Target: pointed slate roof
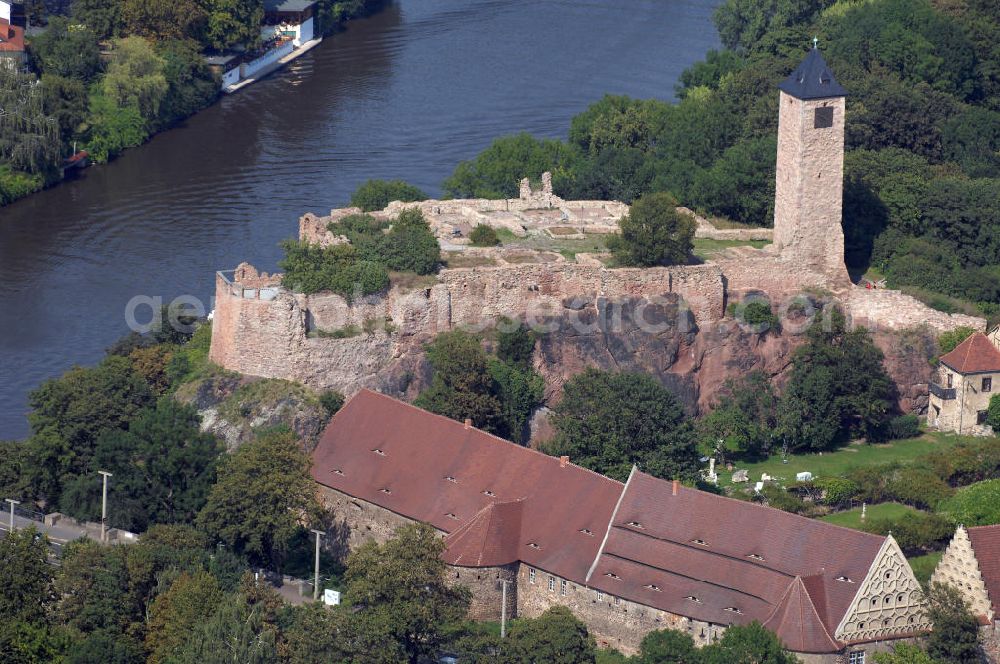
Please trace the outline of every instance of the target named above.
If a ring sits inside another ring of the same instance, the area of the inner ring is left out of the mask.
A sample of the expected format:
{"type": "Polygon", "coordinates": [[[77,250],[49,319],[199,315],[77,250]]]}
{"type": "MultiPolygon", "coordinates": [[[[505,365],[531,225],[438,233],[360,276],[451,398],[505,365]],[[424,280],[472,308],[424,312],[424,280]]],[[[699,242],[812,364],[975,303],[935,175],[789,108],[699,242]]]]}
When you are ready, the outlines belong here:
{"type": "Polygon", "coordinates": [[[511,564],[519,560],[519,547],[521,540],[521,523],[523,500],[508,502],[493,502],[482,509],[469,521],[446,537],[446,550],[442,558],[447,564],[466,567],[492,567],[511,564]]]}
{"type": "Polygon", "coordinates": [[[762,625],[772,631],[778,636],[786,648],[798,652],[835,652],[841,647],[827,630],[802,578],[797,575],[772,613],[762,625]]]}
{"type": "Polygon", "coordinates": [[[1000,351],[993,344],[986,335],[981,332],[975,332],[953,350],[941,357],[940,361],[957,372],[963,374],[1000,372],[1000,351]]]}
{"type": "Polygon", "coordinates": [[[792,74],[777,87],[790,95],[802,100],[816,99],[847,96],[847,91],[839,84],[817,48],[813,48],[792,74]]]}

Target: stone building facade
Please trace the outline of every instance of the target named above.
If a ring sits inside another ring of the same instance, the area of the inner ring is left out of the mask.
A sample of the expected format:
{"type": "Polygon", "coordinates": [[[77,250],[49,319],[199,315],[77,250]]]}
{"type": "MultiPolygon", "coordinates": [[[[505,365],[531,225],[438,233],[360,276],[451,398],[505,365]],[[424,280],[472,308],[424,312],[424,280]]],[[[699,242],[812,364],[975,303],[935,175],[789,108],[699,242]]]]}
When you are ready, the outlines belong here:
{"type": "Polygon", "coordinates": [[[930,385],[930,395],[927,419],[929,426],[941,430],[974,435],[993,435],[992,428],[986,423],[987,413],[992,397],[1000,391],[1000,327],[989,335],[977,331],[950,352],[940,358],[936,379],[930,385]]]}
{"type": "Polygon", "coordinates": [[[699,645],[711,644],[729,625],[760,621],[808,664],[833,664],[854,653],[873,653],[900,639],[911,638],[929,629],[915,578],[894,540],[834,526],[765,507],[699,492],[634,471],[624,484],[496,437],[376,393],[362,390],[335,415],[314,453],[313,475],[325,503],[339,518],[335,539],[354,547],[369,539],[385,541],[399,525],[412,522],[428,523],[445,537],[444,559],[451,581],[468,586],[473,593],[472,616],[482,619],[536,617],[552,606],[567,606],[583,621],[599,643],[632,654],[648,632],[669,627],[690,633],[699,645]]]}

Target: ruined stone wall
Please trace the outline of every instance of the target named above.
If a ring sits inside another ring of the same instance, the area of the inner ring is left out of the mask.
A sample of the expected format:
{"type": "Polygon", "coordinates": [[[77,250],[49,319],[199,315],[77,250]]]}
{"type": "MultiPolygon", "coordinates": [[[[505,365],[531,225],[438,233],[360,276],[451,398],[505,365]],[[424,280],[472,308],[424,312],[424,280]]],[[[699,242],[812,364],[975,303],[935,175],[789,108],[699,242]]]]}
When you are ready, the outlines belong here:
{"type": "Polygon", "coordinates": [[[962,314],[950,314],[932,309],[915,298],[898,291],[883,289],[868,289],[857,287],[850,289],[847,305],[855,323],[874,329],[876,328],[897,330],[926,325],[939,333],[964,326],[983,331],[986,325],[986,319],[962,314]]]}

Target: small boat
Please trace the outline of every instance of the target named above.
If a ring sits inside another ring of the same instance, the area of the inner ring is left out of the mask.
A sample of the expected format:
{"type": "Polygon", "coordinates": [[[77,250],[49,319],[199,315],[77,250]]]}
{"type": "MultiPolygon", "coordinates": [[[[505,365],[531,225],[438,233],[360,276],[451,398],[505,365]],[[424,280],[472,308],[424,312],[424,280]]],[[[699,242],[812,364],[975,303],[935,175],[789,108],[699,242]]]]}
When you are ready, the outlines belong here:
{"type": "Polygon", "coordinates": [[[82,150],[63,160],[62,169],[64,173],[69,170],[86,168],[89,164],[89,153],[82,150]]]}

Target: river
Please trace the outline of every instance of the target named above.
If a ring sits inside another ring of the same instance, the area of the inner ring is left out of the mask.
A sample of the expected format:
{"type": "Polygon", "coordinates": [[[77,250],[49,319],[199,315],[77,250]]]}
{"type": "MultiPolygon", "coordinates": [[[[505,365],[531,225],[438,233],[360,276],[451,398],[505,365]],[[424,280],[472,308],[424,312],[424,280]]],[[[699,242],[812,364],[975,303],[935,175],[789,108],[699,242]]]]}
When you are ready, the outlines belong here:
{"type": "Polygon", "coordinates": [[[106,166],[90,168],[77,178],[0,210],[0,440],[25,436],[28,391],[75,364],[96,363],[110,343],[127,331],[124,310],[134,295],[170,298],[186,293],[208,301],[217,269],[230,269],[244,259],[271,270],[279,258],[278,241],[296,234],[298,216],[307,211],[322,212],[344,205],[357,185],[370,177],[408,180],[434,196],[459,160],[471,158],[497,136],[522,131],[545,137],[565,138],[571,118],[606,93],[671,99],[678,74],[719,43],[710,15],[720,0],[398,0],[377,15],[353,23],[281,72],[232,96],[106,166]]]}

